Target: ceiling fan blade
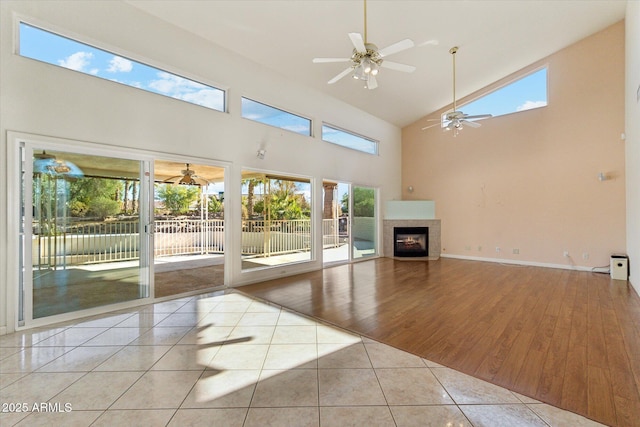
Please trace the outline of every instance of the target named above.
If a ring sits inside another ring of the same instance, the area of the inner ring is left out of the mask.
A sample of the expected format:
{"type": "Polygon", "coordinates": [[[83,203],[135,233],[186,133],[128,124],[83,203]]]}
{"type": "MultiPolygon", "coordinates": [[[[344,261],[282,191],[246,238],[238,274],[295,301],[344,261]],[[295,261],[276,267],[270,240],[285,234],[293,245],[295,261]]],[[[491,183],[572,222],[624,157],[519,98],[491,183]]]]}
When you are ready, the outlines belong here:
{"type": "Polygon", "coordinates": [[[493,116],[490,114],[482,114],[480,115],[464,115],[464,117],[463,118],[468,120],[469,119],[478,119],[489,118],[493,116]]]}
{"type": "Polygon", "coordinates": [[[441,126],[441,123],[437,123],[421,128],[421,130],[425,130],[436,126],[441,126]]]}
{"type": "Polygon", "coordinates": [[[160,182],[165,183],[170,182],[178,178],[181,178],[182,176],[183,175],[179,175],[171,177],[170,177],[166,179],[160,182]]]}
{"type": "Polygon", "coordinates": [[[193,178],[196,179],[206,182],[208,184],[211,182],[207,179],[201,176],[197,175],[192,175],[193,178]]]}
{"type": "Polygon", "coordinates": [[[328,84],[332,84],[336,82],[344,77],[351,72],[353,68],[351,66],[340,73],[330,80],[329,79],[328,84]]]}
{"type": "Polygon", "coordinates": [[[481,125],[482,124],[478,123],[464,119],[460,121],[465,125],[467,125],[471,127],[476,128],[480,127],[481,125]]]}
{"type": "Polygon", "coordinates": [[[414,42],[410,39],[405,39],[384,48],[378,51],[378,54],[382,57],[388,56],[410,48],[414,46],[414,42]]]}
{"type": "Polygon", "coordinates": [[[355,48],[357,52],[364,53],[366,52],[366,48],[362,37],[361,34],[357,33],[348,33],[349,37],[355,48]]]}
{"type": "Polygon", "coordinates": [[[409,73],[415,71],[416,67],[409,65],[402,64],[394,62],[384,60],[381,64],[381,67],[409,73]]]}
{"type": "Polygon", "coordinates": [[[332,63],[345,62],[349,62],[351,58],[315,58],[311,61],[314,63],[332,63]]]}
{"type": "Polygon", "coordinates": [[[375,76],[371,75],[370,75],[367,82],[367,88],[371,90],[377,88],[378,86],[377,80],[375,76]]]}

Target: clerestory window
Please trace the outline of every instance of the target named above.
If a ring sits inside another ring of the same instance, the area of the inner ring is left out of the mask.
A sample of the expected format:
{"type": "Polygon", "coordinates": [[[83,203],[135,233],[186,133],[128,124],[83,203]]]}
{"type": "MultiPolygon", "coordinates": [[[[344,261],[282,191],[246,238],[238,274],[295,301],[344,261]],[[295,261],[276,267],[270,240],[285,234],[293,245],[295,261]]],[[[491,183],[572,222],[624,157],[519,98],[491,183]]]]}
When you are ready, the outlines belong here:
{"type": "Polygon", "coordinates": [[[283,129],[303,135],[311,137],[312,121],[309,119],[269,105],[244,97],[242,97],[242,117],[247,119],[283,129]]]}
{"type": "Polygon", "coordinates": [[[18,53],[22,56],[69,69],[136,88],[187,102],[219,111],[225,111],[225,91],[127,58],[45,30],[20,21],[19,32],[19,49],[18,53]]]}
{"type": "Polygon", "coordinates": [[[323,124],[322,129],[322,137],[323,141],[335,144],[348,148],[370,154],[377,155],[378,153],[378,141],[337,127],[326,124],[323,124]]]}
{"type": "Polygon", "coordinates": [[[458,109],[469,115],[490,114],[494,117],[528,110],[547,106],[547,68],[545,67],[516,80],[489,93],[467,104],[461,105],[458,109]]]}

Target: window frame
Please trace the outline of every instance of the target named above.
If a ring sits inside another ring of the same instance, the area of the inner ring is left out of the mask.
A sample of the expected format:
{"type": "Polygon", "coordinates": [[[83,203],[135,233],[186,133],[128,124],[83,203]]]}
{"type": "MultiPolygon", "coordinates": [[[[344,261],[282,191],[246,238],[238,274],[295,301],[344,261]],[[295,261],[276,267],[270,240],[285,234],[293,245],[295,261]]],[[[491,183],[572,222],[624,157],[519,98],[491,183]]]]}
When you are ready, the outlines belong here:
{"type": "Polygon", "coordinates": [[[322,122],[321,133],[321,137],[322,141],[342,147],[348,149],[367,154],[377,156],[379,156],[379,151],[380,141],[349,130],[343,128],[326,122],[322,122]],[[336,142],[325,139],[325,127],[329,128],[332,130],[373,143],[374,149],[375,147],[375,152],[371,152],[363,150],[350,146],[336,142]]]}
{"type": "Polygon", "coordinates": [[[72,32],[30,17],[17,14],[14,17],[14,48],[13,53],[18,57],[89,76],[96,77],[101,80],[117,84],[149,93],[211,110],[217,112],[228,113],[229,95],[228,87],[214,82],[208,84],[209,79],[196,76],[192,74],[141,56],[133,53],[125,49],[97,41],[89,37],[72,32]],[[113,56],[122,58],[143,66],[151,68],[160,73],[165,73],[206,87],[222,92],[222,109],[215,108],[147,89],[100,76],[94,75],[88,72],[77,70],[44,60],[21,54],[21,28],[22,24],[50,34],[100,51],[113,56]]]}

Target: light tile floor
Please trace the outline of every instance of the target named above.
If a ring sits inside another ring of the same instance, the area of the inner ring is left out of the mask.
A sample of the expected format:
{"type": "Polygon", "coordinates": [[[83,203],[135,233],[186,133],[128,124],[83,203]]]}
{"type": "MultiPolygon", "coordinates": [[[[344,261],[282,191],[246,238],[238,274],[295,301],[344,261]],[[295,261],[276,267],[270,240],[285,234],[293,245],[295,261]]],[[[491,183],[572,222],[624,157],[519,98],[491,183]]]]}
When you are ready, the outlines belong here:
{"type": "Polygon", "coordinates": [[[183,426],[187,425],[246,426],[595,426],[600,424],[476,379],[410,354],[235,292],[219,293],[179,299],[47,328],[0,336],[0,425],[5,426],[90,426],[183,426]]]}

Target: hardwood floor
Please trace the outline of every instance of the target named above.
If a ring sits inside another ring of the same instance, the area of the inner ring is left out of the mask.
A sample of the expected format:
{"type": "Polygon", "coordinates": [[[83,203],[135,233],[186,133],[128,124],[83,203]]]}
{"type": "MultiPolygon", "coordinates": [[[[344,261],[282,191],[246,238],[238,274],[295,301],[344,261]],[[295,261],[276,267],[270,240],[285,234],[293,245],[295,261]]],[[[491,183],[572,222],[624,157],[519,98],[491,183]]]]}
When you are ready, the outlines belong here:
{"type": "Polygon", "coordinates": [[[627,282],[610,280],[608,275],[593,273],[442,258],[438,261],[412,262],[381,258],[241,287],[241,291],[331,323],[544,402],[566,409],[611,426],[640,426],[640,298],[627,282]]]}

